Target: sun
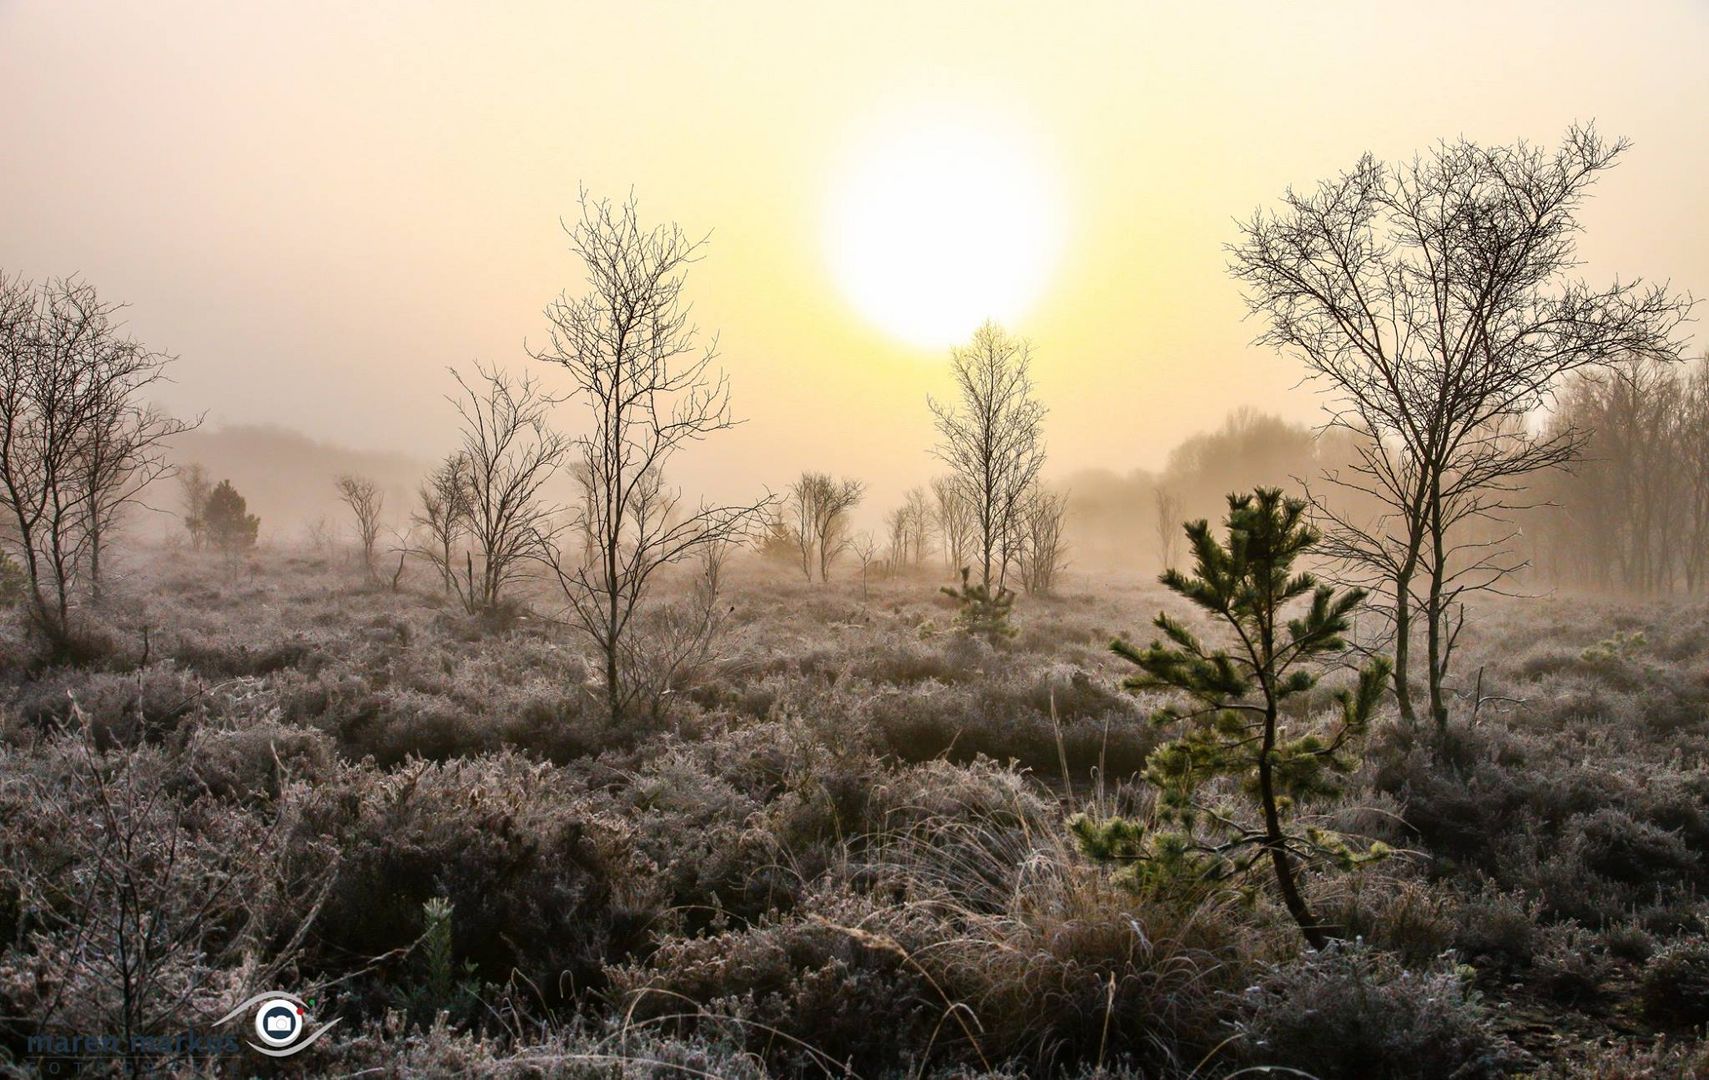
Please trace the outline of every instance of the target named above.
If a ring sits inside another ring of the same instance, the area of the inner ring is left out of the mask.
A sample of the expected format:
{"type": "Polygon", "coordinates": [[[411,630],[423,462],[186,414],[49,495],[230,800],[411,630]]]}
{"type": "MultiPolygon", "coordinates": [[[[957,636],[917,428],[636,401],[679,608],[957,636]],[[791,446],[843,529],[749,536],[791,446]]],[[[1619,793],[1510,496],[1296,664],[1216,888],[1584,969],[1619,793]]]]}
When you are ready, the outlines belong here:
{"type": "Polygon", "coordinates": [[[964,341],[983,320],[1013,323],[1026,313],[1051,275],[1060,244],[1059,204],[1041,154],[1021,135],[981,117],[917,117],[890,126],[855,149],[833,184],[826,222],[826,251],[835,279],[852,306],[875,325],[916,346],[939,347],[964,341]]]}

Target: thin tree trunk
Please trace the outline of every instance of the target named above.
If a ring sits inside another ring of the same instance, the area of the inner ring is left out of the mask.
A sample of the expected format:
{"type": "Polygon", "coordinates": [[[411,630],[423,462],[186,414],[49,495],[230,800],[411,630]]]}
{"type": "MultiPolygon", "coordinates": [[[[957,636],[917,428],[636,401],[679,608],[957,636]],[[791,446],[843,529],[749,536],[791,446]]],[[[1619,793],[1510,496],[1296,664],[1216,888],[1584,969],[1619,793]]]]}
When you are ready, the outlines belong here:
{"type": "Polygon", "coordinates": [[[1444,532],[1441,514],[1441,501],[1439,481],[1433,481],[1430,518],[1432,553],[1433,557],[1429,568],[1430,580],[1426,611],[1427,620],[1428,686],[1430,712],[1439,737],[1445,736],[1447,727],[1447,711],[1443,695],[1443,683],[1445,664],[1442,641],[1444,617],[1442,594],[1448,556],[1444,549],[1444,532]]]}
{"type": "Polygon", "coordinates": [[[1411,620],[1410,583],[1414,568],[1410,558],[1395,577],[1395,636],[1393,681],[1400,718],[1407,727],[1417,726],[1416,715],[1410,692],[1409,675],[1411,620]]]}
{"type": "Polygon", "coordinates": [[[1310,910],[1299,890],[1294,866],[1286,848],[1277,805],[1272,768],[1272,758],[1276,737],[1276,711],[1273,704],[1267,706],[1263,749],[1259,758],[1259,786],[1265,822],[1265,846],[1269,853],[1283,903],[1313,949],[1322,949],[1327,945],[1329,937],[1310,910]]]}

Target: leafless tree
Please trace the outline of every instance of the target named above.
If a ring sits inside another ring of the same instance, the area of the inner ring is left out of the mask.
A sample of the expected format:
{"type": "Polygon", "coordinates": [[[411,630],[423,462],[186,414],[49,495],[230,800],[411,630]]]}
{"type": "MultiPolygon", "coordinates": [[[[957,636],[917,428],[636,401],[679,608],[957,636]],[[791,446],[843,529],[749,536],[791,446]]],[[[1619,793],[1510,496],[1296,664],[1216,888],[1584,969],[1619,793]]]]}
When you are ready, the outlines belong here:
{"type": "Polygon", "coordinates": [[[0,538],[16,552],[26,574],[32,623],[57,652],[72,645],[73,604],[80,587],[88,585],[93,599],[99,599],[102,553],[111,529],[123,508],[139,503],[145,486],[170,472],[165,453],[167,441],[195,424],[172,419],[140,400],[143,394],[162,379],[172,357],[150,350],[123,332],[115,317],[121,305],[101,300],[91,286],[73,279],[50,280],[38,285],[21,277],[0,275],[0,506],[8,523],[0,538]]]}
{"type": "Polygon", "coordinates": [[[863,604],[869,600],[869,578],[878,553],[877,545],[871,532],[865,531],[855,536],[850,543],[850,550],[855,557],[860,570],[860,576],[863,604]]]}
{"type": "Polygon", "coordinates": [[[816,558],[816,529],[817,507],[821,491],[821,477],[827,486],[831,480],[823,474],[804,472],[784,493],[780,517],[780,522],[788,537],[806,582],[812,582],[816,558]]]}
{"type": "Polygon", "coordinates": [[[1300,357],[1333,397],[1331,424],[1356,433],[1357,461],[1325,477],[1331,484],[1382,505],[1375,520],[1337,512],[1329,500],[1316,500],[1334,549],[1352,577],[1384,589],[1393,625],[1396,693],[1404,719],[1416,718],[1409,678],[1413,616],[1423,621],[1430,714],[1439,727],[1446,724],[1445,681],[1467,593],[1495,588],[1522,564],[1508,541],[1513,530],[1471,530],[1472,523],[1499,524],[1528,504],[1526,477],[1574,458],[1582,436],[1562,429],[1541,436],[1522,424],[1568,374],[1631,356],[1677,357],[1675,335],[1692,304],[1663,288],[1634,280],[1597,288],[1573,279],[1578,210],[1598,174],[1613,165],[1627,145],[1575,126],[1552,154],[1529,144],[1485,147],[1460,139],[1396,167],[1366,157],[1344,175],[1304,193],[1286,192],[1281,211],[1255,213],[1231,250],[1232,272],[1244,284],[1250,309],[1267,321],[1261,340],[1300,357]]]}
{"type": "Polygon", "coordinates": [[[976,331],[969,345],[952,350],[952,372],[959,402],[944,403],[928,398],[940,439],[935,455],[947,465],[960,496],[968,503],[973,520],[971,557],[978,562],[982,586],[1002,585],[1012,562],[1006,548],[1015,534],[1014,524],[1026,493],[1036,482],[1045,458],[1042,429],[1046,409],[1034,399],[1030,374],[1031,346],[1025,339],[1011,337],[994,323],[987,323],[976,331]]]}
{"type": "Polygon", "coordinates": [[[915,488],[906,493],[902,504],[886,514],[885,521],[888,544],[888,562],[893,572],[920,566],[925,560],[933,526],[933,508],[923,489],[915,488]]]}
{"type": "Polygon", "coordinates": [[[971,543],[975,520],[971,505],[954,477],[945,475],[934,478],[931,483],[933,527],[949,569],[956,570],[965,565],[971,543]]]}
{"type": "Polygon", "coordinates": [[[819,563],[820,581],[828,581],[830,566],[849,544],[849,517],[864,495],[864,486],[860,481],[846,479],[827,485],[819,502],[815,525],[819,563]]]}
{"type": "Polygon", "coordinates": [[[560,528],[554,519],[561,510],[545,498],[544,489],[571,452],[571,442],[549,426],[549,412],[558,402],[531,376],[515,376],[476,364],[472,379],[452,369],[460,393],[452,398],[462,424],[462,446],[457,456],[464,462],[467,508],[464,525],[471,550],[464,553],[461,581],[452,566],[452,583],[467,611],[488,616],[501,613],[509,588],[523,577],[541,544],[554,542],[560,528]]]}
{"type": "Polygon", "coordinates": [[[310,548],[316,555],[330,560],[333,552],[332,528],[327,518],[323,515],[310,520],[305,526],[305,538],[310,548]]]}
{"type": "Polygon", "coordinates": [[[1029,492],[1017,517],[1018,542],[1015,546],[1019,552],[1018,570],[1023,588],[1030,594],[1048,594],[1052,592],[1062,570],[1066,567],[1067,552],[1064,531],[1068,502],[1067,493],[1049,491],[1041,485],[1029,492]]]}
{"type": "Polygon", "coordinates": [[[902,511],[904,517],[909,566],[923,566],[928,554],[933,526],[933,514],[932,505],[924,489],[914,488],[905,493],[902,511]]]}
{"type": "Polygon", "coordinates": [[[886,559],[889,570],[893,575],[899,573],[909,566],[909,545],[910,529],[906,506],[894,508],[886,514],[884,520],[887,542],[887,554],[886,559]]]}
{"type": "Polygon", "coordinates": [[[1154,491],[1155,525],[1158,552],[1162,566],[1165,571],[1173,569],[1178,552],[1179,538],[1182,533],[1183,512],[1181,496],[1159,485],[1154,491]]]}
{"type": "Polygon", "coordinates": [[[805,471],[789,487],[784,497],[783,508],[795,547],[799,555],[804,576],[811,581],[816,570],[821,581],[828,581],[830,568],[851,540],[848,528],[849,517],[863,497],[864,487],[859,481],[850,479],[837,480],[825,473],[805,471]]]}
{"type": "Polygon", "coordinates": [[[651,721],[663,720],[674,696],[698,682],[706,670],[716,662],[718,644],[726,630],[731,609],[725,599],[724,571],[735,541],[723,540],[701,545],[695,558],[695,576],[685,595],[639,611],[629,630],[620,639],[619,679],[625,684],[625,694],[651,721]]]}
{"type": "Polygon", "coordinates": [[[588,433],[574,443],[594,497],[582,509],[578,527],[594,538],[595,560],[566,560],[550,535],[539,546],[566,596],[572,621],[591,638],[604,660],[607,705],[615,723],[639,697],[634,682],[622,679],[626,634],[657,572],[704,549],[745,536],[769,505],[769,498],[741,505],[689,505],[663,479],[670,460],[684,447],[732,426],[727,378],[712,368],[716,342],[702,347],[681,292],[686,272],[703,247],[674,225],[643,228],[633,200],[618,205],[583,195],[579,221],[565,226],[571,247],[586,267],[585,289],[579,297],[562,296],[546,308],[551,339],[534,357],[567,372],[589,414],[588,433]]]}
{"type": "Polygon", "coordinates": [[[381,526],[380,517],[384,500],[378,485],[370,478],[346,474],[338,478],[336,484],[339,498],[351,511],[354,518],[356,535],[362,554],[365,571],[369,578],[375,577],[375,550],[381,526]]]}
{"type": "Polygon", "coordinates": [[[1709,485],[1698,466],[1709,462],[1709,401],[1705,399],[1703,366],[1689,372],[1673,364],[1638,358],[1571,378],[1550,419],[1550,428],[1585,432],[1583,459],[1570,467],[1544,473],[1540,486],[1559,512],[1536,515],[1533,526],[1555,578],[1581,586],[1616,588],[1635,593],[1660,594],[1681,586],[1694,592],[1701,581],[1709,530],[1709,485]]]}
{"type": "Polygon", "coordinates": [[[193,550],[201,550],[205,542],[207,525],[206,516],[207,505],[213,486],[205,468],[199,464],[191,464],[178,471],[181,497],[182,518],[186,531],[190,534],[193,550]]]}
{"type": "Polygon", "coordinates": [[[163,367],[169,358],[143,351],[131,341],[96,363],[96,373],[90,382],[90,393],[99,396],[74,462],[73,482],[82,493],[87,536],[88,570],[92,600],[100,601],[103,581],[102,555],[123,510],[142,504],[142,497],[149,485],[174,471],[167,457],[167,443],[174,437],[194,428],[199,422],[178,421],[156,407],[137,402],[137,395],[145,386],[164,378],[163,367]]]}
{"type": "Polygon", "coordinates": [[[438,569],[445,592],[450,594],[456,591],[456,554],[459,542],[468,530],[472,508],[468,461],[462,453],[455,453],[447,456],[421,484],[418,491],[420,505],[411,520],[425,532],[425,538],[417,551],[438,569]]]}
{"type": "Polygon", "coordinates": [[[1699,360],[1687,384],[1683,401],[1683,414],[1680,424],[1679,459],[1677,466],[1686,483],[1688,540],[1683,572],[1686,590],[1695,593],[1709,589],[1709,355],[1699,360]]]}

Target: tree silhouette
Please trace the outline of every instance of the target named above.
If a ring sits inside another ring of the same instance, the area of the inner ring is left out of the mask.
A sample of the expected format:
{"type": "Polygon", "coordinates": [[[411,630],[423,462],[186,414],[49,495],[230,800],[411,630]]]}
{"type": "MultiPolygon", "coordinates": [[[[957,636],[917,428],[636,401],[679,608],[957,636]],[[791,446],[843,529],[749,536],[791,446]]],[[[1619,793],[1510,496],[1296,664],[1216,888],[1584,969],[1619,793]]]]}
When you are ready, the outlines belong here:
{"type": "Polygon", "coordinates": [[[574,384],[573,396],[587,408],[587,433],[573,444],[588,495],[575,524],[593,558],[567,558],[548,535],[539,549],[562,587],[572,621],[602,653],[608,709],[615,724],[646,689],[624,678],[625,638],[656,574],[665,567],[746,535],[771,499],[736,505],[689,505],[664,480],[668,463],[684,448],[733,425],[726,377],[714,369],[715,345],[701,345],[682,292],[686,271],[703,246],[674,225],[643,228],[634,201],[616,204],[583,196],[580,220],[565,229],[586,270],[585,289],[579,297],[562,296],[546,309],[551,341],[534,357],[563,370],[574,384]]]}
{"type": "Polygon", "coordinates": [[[1011,546],[1024,502],[1036,483],[1045,459],[1042,428],[1046,408],[1034,399],[1030,372],[1031,344],[1023,338],[1011,337],[993,322],[980,326],[967,346],[952,350],[952,371],[959,403],[946,403],[927,397],[941,439],[934,454],[949,467],[952,481],[971,515],[971,555],[982,587],[1004,586],[1012,555],[1011,546]]]}
{"type": "Polygon", "coordinates": [[[258,535],[259,521],[255,515],[248,514],[246,500],[234,489],[229,480],[222,480],[210,493],[205,503],[204,522],[208,541],[216,548],[229,554],[246,550],[254,546],[258,535]]]}
{"type": "Polygon", "coordinates": [[[1332,424],[1356,435],[1357,461],[1325,478],[1346,493],[1381,504],[1369,519],[1319,499],[1317,513],[1331,524],[1325,548],[1360,582],[1383,587],[1394,629],[1395,689],[1402,717],[1412,723],[1416,714],[1408,676],[1415,614],[1424,622],[1429,713],[1440,729],[1447,721],[1444,687],[1468,592],[1493,589],[1524,564],[1513,548],[1511,514],[1535,502],[1526,495],[1526,478],[1575,458],[1583,433],[1564,428],[1537,434],[1524,423],[1568,374],[1634,356],[1678,359],[1676,334],[1692,303],[1637,278],[1596,288],[1575,277],[1578,211],[1598,175],[1614,165],[1628,143],[1604,140],[1590,127],[1573,127],[1553,153],[1526,143],[1490,147],[1459,139],[1395,167],[1366,156],[1349,172],[1306,193],[1287,192],[1281,211],[1254,215],[1231,251],[1234,275],[1244,284],[1250,309],[1269,323],[1261,340],[1297,355],[1332,395],[1332,424]]]}

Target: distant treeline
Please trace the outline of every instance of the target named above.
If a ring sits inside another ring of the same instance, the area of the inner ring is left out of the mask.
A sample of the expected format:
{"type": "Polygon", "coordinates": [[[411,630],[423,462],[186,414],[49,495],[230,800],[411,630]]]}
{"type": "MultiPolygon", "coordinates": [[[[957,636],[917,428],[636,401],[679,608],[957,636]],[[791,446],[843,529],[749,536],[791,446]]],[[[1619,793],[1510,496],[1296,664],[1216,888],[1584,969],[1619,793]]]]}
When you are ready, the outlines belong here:
{"type": "Polygon", "coordinates": [[[1203,518],[1216,523],[1226,511],[1227,492],[1271,485],[1298,494],[1319,488],[1318,478],[1349,460],[1350,437],[1340,429],[1322,432],[1244,407],[1229,414],[1220,427],[1189,437],[1171,452],[1161,470],[1136,469],[1122,476],[1107,470],[1088,470],[1071,475],[1064,483],[1072,498],[1068,527],[1075,565],[1090,570],[1139,570],[1151,574],[1179,554],[1182,521],[1203,518]]]}
{"type": "Polygon", "coordinates": [[[1701,593],[1709,588],[1709,364],[1708,360],[1687,366],[1640,360],[1574,379],[1562,394],[1548,423],[1557,430],[1577,429],[1587,433],[1582,456],[1571,468],[1554,470],[1542,476],[1537,493],[1554,505],[1529,514],[1535,568],[1539,579],[1554,584],[1625,591],[1637,594],[1701,593]]]}

